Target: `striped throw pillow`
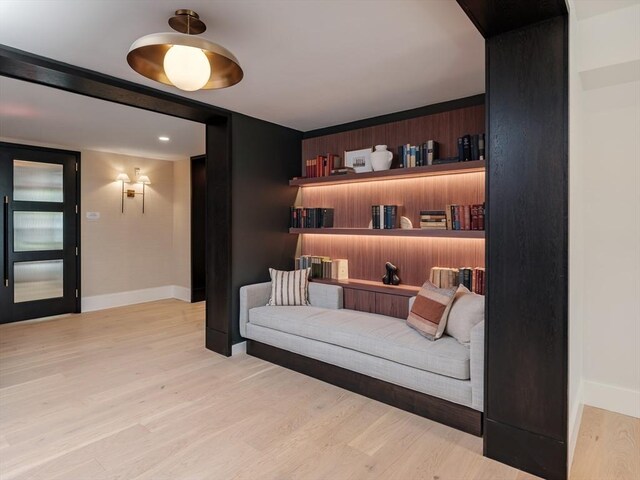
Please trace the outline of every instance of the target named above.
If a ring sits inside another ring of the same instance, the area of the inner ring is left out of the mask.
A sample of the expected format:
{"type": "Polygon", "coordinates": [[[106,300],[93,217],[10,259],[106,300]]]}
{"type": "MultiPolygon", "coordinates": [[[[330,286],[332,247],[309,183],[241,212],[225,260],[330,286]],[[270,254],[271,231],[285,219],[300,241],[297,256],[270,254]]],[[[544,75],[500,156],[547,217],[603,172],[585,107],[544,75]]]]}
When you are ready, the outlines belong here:
{"type": "Polygon", "coordinates": [[[297,270],[293,271],[281,271],[270,268],[269,270],[271,278],[271,296],[267,305],[270,306],[304,306],[309,305],[308,296],[308,278],[310,269],[297,270]]]}
{"type": "Polygon", "coordinates": [[[457,289],[455,287],[451,288],[440,288],[436,287],[430,282],[425,282],[421,289],[417,295],[408,317],[406,323],[430,340],[438,340],[444,333],[449,312],[457,289]]]}

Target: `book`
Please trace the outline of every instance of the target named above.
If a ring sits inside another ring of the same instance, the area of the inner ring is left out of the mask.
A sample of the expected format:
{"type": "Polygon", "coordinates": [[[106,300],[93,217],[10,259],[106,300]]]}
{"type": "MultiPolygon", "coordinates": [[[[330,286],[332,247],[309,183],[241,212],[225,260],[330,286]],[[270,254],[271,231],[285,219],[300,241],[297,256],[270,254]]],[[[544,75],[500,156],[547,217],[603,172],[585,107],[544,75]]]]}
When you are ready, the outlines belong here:
{"type": "Polygon", "coordinates": [[[471,160],[478,160],[479,158],[479,154],[478,145],[479,135],[475,134],[471,136],[471,160]]]}
{"type": "Polygon", "coordinates": [[[452,222],[452,218],[451,205],[449,204],[445,206],[446,225],[448,230],[453,230],[452,222]]]}
{"type": "Polygon", "coordinates": [[[330,278],[336,280],[346,280],[349,278],[348,273],[348,259],[332,259],[331,274],[330,278]]]}
{"type": "Polygon", "coordinates": [[[463,141],[463,137],[458,137],[457,141],[458,151],[458,161],[464,161],[464,154],[463,141]]]}
{"type": "Polygon", "coordinates": [[[485,134],[481,132],[478,136],[478,159],[483,161],[486,157],[485,148],[485,134]]]}
{"type": "Polygon", "coordinates": [[[461,161],[456,157],[448,157],[446,158],[437,158],[433,160],[432,165],[436,165],[445,164],[455,163],[461,161]]]}
{"type": "Polygon", "coordinates": [[[467,161],[471,160],[471,140],[470,135],[467,134],[462,137],[463,143],[463,161],[467,161]]]}
{"type": "Polygon", "coordinates": [[[403,168],[406,166],[405,163],[405,147],[406,146],[402,145],[398,147],[398,168],[403,168]]]}
{"type": "Polygon", "coordinates": [[[384,216],[383,225],[384,229],[391,229],[398,228],[398,205],[382,205],[384,216]]]}
{"type": "Polygon", "coordinates": [[[410,155],[409,166],[413,168],[414,167],[416,166],[416,147],[414,146],[409,146],[410,151],[410,155]]]}
{"type": "Polygon", "coordinates": [[[331,176],[340,175],[351,174],[356,173],[354,168],[352,167],[341,167],[330,170],[330,174],[331,176]]]}
{"type": "Polygon", "coordinates": [[[438,159],[439,153],[439,143],[433,140],[428,140],[426,144],[427,146],[427,152],[426,161],[425,165],[433,165],[434,160],[438,159]]]}

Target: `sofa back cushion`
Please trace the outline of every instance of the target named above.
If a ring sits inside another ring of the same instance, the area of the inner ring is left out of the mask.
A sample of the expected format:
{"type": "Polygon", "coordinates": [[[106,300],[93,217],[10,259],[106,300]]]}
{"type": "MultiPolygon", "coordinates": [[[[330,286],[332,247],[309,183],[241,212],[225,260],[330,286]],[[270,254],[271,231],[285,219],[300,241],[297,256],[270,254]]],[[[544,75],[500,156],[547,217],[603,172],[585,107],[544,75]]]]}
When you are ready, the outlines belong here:
{"type": "Polygon", "coordinates": [[[290,271],[281,271],[270,268],[269,271],[271,278],[271,293],[269,301],[267,305],[272,306],[305,306],[309,305],[308,294],[308,278],[310,269],[306,269],[290,271]]]}
{"type": "Polygon", "coordinates": [[[442,336],[445,330],[447,318],[456,292],[456,288],[441,288],[435,287],[433,283],[426,281],[418,293],[412,306],[406,323],[430,340],[436,340],[442,336]]]}
{"type": "Polygon", "coordinates": [[[446,325],[446,334],[453,337],[463,344],[469,344],[471,337],[471,329],[480,322],[484,320],[484,296],[470,292],[465,286],[460,285],[457,290],[448,317],[446,325]]]}

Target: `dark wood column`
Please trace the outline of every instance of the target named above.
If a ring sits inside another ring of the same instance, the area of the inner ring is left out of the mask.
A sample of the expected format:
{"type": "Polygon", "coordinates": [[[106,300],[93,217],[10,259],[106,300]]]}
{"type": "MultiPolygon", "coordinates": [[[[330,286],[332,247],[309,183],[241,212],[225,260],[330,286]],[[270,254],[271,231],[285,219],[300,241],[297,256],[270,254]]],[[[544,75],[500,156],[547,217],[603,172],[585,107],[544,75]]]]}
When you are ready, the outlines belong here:
{"type": "Polygon", "coordinates": [[[533,2],[526,0],[495,1],[457,0],[486,39],[488,153],[487,172],[487,258],[486,353],[484,451],[486,456],[548,479],[564,479],[567,475],[568,265],[568,37],[565,1],[533,2]]]}

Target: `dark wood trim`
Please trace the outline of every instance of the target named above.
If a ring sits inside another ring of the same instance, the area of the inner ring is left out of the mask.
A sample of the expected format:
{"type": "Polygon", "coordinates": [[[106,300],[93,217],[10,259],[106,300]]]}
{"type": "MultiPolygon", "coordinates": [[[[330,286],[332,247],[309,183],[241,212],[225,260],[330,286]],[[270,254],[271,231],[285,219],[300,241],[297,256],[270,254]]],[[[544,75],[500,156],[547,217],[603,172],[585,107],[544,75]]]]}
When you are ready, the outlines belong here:
{"type": "Polygon", "coordinates": [[[211,345],[216,346],[213,350],[227,356],[231,356],[232,290],[231,286],[232,272],[232,190],[230,117],[213,124],[208,124],[206,128],[206,145],[207,155],[206,168],[207,190],[206,233],[206,252],[210,253],[206,258],[206,297],[207,301],[206,316],[207,349],[211,345]],[[224,336],[224,342],[218,337],[224,336]]]}
{"type": "Polygon", "coordinates": [[[566,16],[558,16],[548,20],[490,37],[487,41],[488,137],[489,164],[487,170],[487,279],[485,367],[485,422],[484,451],[487,456],[543,477],[560,479],[567,477],[568,273],[568,29],[566,16]]]}
{"type": "Polygon", "coordinates": [[[247,340],[247,354],[251,355],[365,396],[384,403],[438,422],[477,436],[482,436],[482,413],[473,409],[377,379],[346,369],[262,343],[252,340],[247,340]]]}
{"type": "Polygon", "coordinates": [[[460,6],[482,35],[486,38],[537,23],[557,16],[568,15],[566,0],[547,0],[543,1],[521,0],[495,1],[479,0],[456,0],[460,6]]]}
{"type": "Polygon", "coordinates": [[[336,285],[356,290],[362,290],[381,293],[390,294],[408,297],[412,297],[416,295],[420,289],[420,286],[404,285],[392,286],[394,285],[386,285],[381,282],[377,282],[357,279],[340,280],[324,279],[318,279],[320,278],[310,280],[313,282],[336,285]]]}
{"type": "Polygon", "coordinates": [[[311,138],[343,132],[361,128],[369,127],[423,116],[430,115],[462,108],[484,104],[484,93],[472,96],[448,101],[407,110],[374,117],[304,132],[303,139],[311,138]]]}
{"type": "Polygon", "coordinates": [[[191,303],[200,302],[206,300],[206,193],[206,155],[192,156],[190,162],[190,182],[191,188],[190,211],[191,222],[190,227],[191,232],[190,241],[191,275],[191,303]]]}
{"type": "Polygon", "coordinates": [[[231,356],[231,344],[228,332],[222,332],[208,326],[205,326],[205,347],[210,350],[228,357],[231,356]]]}
{"type": "Polygon", "coordinates": [[[224,109],[107,75],[40,56],[0,44],[0,75],[5,76],[104,100],[203,123],[214,121],[220,116],[227,116],[230,112],[224,109]]]}
{"type": "Polygon", "coordinates": [[[317,186],[332,185],[365,182],[384,180],[460,174],[481,172],[485,172],[486,162],[483,160],[476,160],[472,161],[408,168],[401,168],[382,171],[340,175],[326,177],[310,178],[298,178],[290,180],[289,185],[302,187],[307,186],[317,186]]]}
{"type": "Polygon", "coordinates": [[[380,229],[358,228],[290,228],[288,233],[295,234],[310,234],[333,235],[350,235],[373,236],[419,237],[450,238],[485,238],[485,232],[481,230],[453,230],[425,229],[416,228],[408,229],[380,229]]]}
{"type": "Polygon", "coordinates": [[[517,468],[549,480],[562,480],[566,478],[567,464],[566,445],[562,442],[524,430],[507,425],[485,418],[485,436],[490,437],[491,441],[485,444],[484,454],[488,457],[510,465],[517,464],[517,468]]]}

